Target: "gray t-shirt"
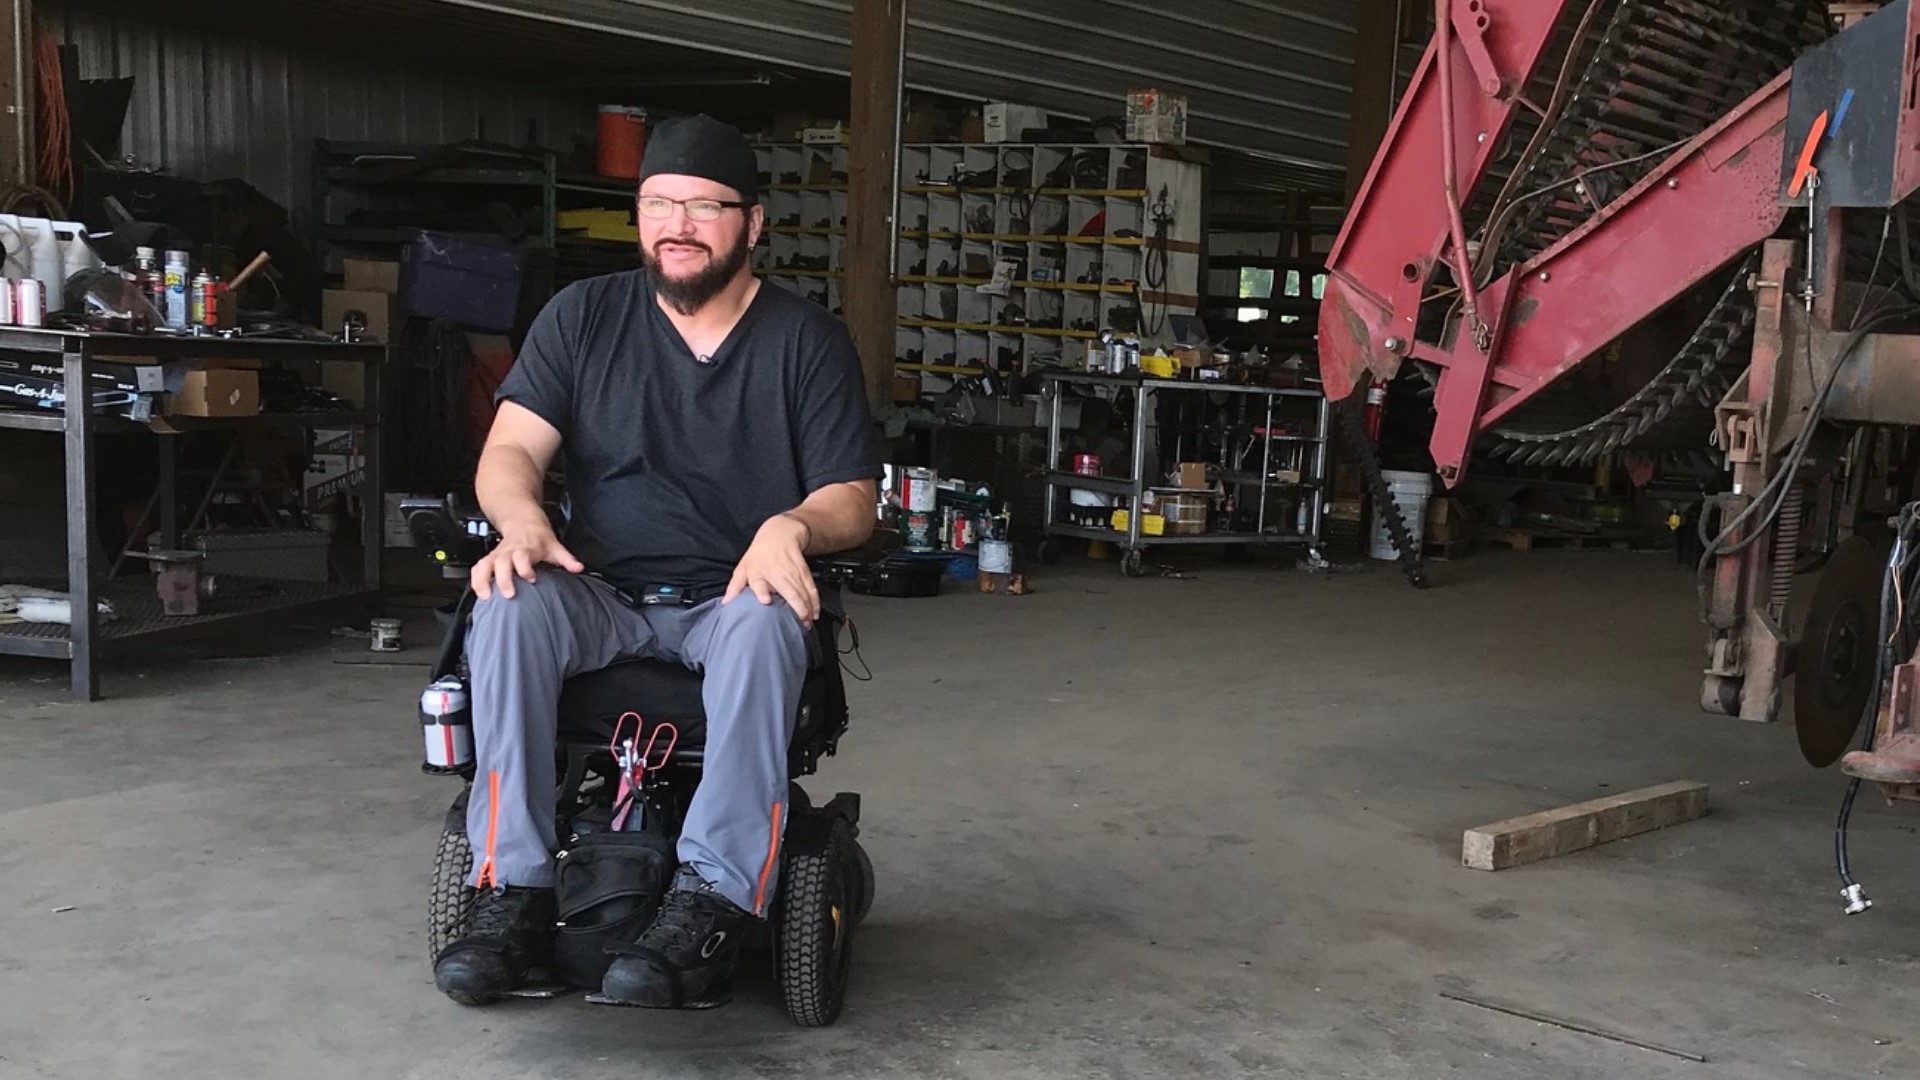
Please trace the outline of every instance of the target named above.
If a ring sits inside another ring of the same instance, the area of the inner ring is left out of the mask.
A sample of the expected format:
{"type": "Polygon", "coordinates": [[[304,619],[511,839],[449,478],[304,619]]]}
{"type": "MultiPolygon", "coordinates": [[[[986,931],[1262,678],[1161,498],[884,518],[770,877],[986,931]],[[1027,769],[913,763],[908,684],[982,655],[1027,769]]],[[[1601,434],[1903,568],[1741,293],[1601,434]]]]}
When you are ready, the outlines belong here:
{"type": "Polygon", "coordinates": [[[794,507],[821,486],[881,475],[879,451],[858,356],[844,325],[821,307],[764,280],[748,309],[719,349],[706,359],[695,357],[655,301],[645,269],[577,281],[557,294],[537,317],[495,400],[512,400],[558,429],[571,514],[563,541],[588,568],[623,589],[665,584],[695,587],[724,585],[765,519],[794,507]]]}

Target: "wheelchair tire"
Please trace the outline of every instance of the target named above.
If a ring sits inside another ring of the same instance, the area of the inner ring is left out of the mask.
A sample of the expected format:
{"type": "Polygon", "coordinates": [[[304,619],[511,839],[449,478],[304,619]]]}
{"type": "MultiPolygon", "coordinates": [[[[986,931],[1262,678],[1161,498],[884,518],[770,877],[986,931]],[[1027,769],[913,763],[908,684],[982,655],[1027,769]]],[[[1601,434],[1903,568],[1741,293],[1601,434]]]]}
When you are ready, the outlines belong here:
{"type": "Polygon", "coordinates": [[[776,945],[776,967],[786,1009],[793,1022],[805,1027],[825,1027],[837,1021],[844,1004],[852,937],[860,897],[851,870],[854,858],[852,830],[843,822],[833,824],[823,851],[791,854],[784,868],[776,945]]]}
{"type": "Polygon", "coordinates": [[[445,947],[463,934],[473,899],[473,891],[466,883],[472,867],[472,850],[464,829],[448,827],[441,834],[435,856],[432,886],[429,898],[428,961],[431,966],[445,947]]]}
{"type": "Polygon", "coordinates": [[[854,913],[855,924],[863,921],[871,909],[875,894],[874,870],[871,858],[856,838],[850,838],[848,847],[851,856],[849,870],[855,883],[854,894],[856,898],[854,913]]]}

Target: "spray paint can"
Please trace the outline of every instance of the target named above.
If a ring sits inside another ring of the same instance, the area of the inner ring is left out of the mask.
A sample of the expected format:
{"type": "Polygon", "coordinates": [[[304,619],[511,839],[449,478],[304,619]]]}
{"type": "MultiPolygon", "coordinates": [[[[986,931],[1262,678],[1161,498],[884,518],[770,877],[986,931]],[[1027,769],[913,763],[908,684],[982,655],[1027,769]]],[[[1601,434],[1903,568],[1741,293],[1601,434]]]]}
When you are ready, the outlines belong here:
{"type": "Polygon", "coordinates": [[[12,282],[13,302],[13,323],[23,327],[40,327],[44,325],[45,307],[45,294],[43,282],[35,278],[25,277],[12,282]]]}
{"type": "Polygon", "coordinates": [[[184,251],[168,251],[164,274],[165,314],[168,325],[177,329],[185,329],[189,322],[189,306],[187,293],[189,273],[188,253],[184,251]]]}
{"type": "Polygon", "coordinates": [[[431,771],[455,771],[471,765],[474,759],[470,704],[466,684],[457,676],[447,676],[433,682],[420,696],[420,715],[424,736],[426,768],[431,771]]]}
{"type": "Polygon", "coordinates": [[[190,282],[188,297],[188,325],[201,326],[209,325],[207,314],[207,303],[214,278],[203,270],[193,276],[190,282]]]}
{"type": "Polygon", "coordinates": [[[15,292],[12,281],[0,280],[0,325],[16,325],[18,320],[16,314],[15,292]]]}

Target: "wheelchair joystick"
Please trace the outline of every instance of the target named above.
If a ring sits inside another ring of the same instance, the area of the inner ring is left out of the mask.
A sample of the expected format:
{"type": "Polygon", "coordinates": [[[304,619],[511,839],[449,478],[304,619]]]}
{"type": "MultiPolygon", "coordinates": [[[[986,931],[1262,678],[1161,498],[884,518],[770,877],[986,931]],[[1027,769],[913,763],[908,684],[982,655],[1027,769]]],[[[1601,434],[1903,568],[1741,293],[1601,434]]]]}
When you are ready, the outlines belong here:
{"type": "Polygon", "coordinates": [[[420,717],[424,732],[425,758],[422,771],[432,775],[463,774],[472,768],[474,758],[469,697],[465,682],[459,676],[449,675],[436,680],[421,693],[420,717]]]}

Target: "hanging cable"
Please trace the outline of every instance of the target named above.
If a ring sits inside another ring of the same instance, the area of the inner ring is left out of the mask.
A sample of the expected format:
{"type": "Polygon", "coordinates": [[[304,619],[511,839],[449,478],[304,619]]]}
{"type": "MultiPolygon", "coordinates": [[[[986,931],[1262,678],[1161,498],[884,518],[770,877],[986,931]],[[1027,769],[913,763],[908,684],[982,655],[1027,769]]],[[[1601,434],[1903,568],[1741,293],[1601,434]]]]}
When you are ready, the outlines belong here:
{"type": "Polygon", "coordinates": [[[1153,293],[1156,299],[1149,300],[1142,322],[1142,330],[1149,335],[1158,335],[1165,327],[1169,301],[1165,292],[1168,270],[1168,233],[1174,219],[1168,201],[1167,187],[1163,184],[1156,198],[1149,208],[1151,228],[1143,258],[1143,273],[1144,291],[1153,293]]]}

